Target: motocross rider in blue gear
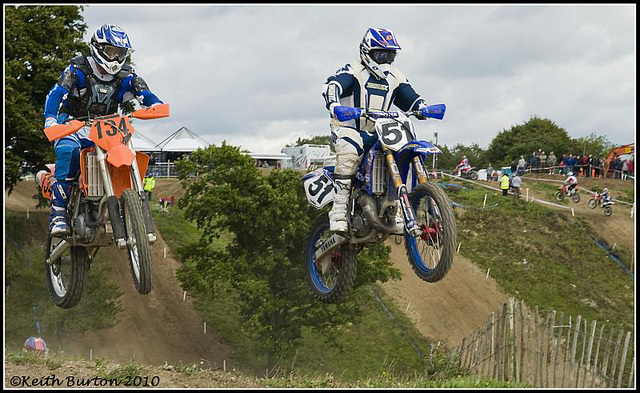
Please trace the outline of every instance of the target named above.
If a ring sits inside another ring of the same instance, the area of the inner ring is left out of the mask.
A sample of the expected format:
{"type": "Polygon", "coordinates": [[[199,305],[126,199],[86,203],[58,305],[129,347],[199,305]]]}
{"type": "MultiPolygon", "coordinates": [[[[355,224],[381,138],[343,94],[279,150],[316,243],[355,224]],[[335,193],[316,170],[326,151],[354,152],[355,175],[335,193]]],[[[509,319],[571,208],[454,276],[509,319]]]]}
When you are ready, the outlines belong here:
{"type": "MultiPolygon", "coordinates": [[[[330,230],[337,232],[347,232],[348,227],[346,219],[347,205],[350,194],[352,180],[364,155],[373,145],[377,139],[374,122],[367,119],[355,119],[344,122],[337,121],[335,107],[346,106],[374,110],[388,111],[392,104],[405,112],[419,110],[427,106],[422,97],[414,91],[404,74],[392,65],[397,53],[401,49],[392,31],[379,28],[369,28],[360,43],[360,59],[347,64],[327,79],[323,89],[323,98],[331,116],[330,129],[336,155],[334,183],[336,187],[332,210],[329,212],[330,230]]],[[[403,233],[404,226],[401,209],[397,208],[396,221],[397,233],[403,233]]]]}
{"type": "MultiPolygon", "coordinates": [[[[45,128],[66,122],[72,118],[102,116],[116,113],[120,105],[135,98],[144,106],[151,106],[163,102],[150,91],[145,81],[135,73],[134,69],[124,63],[132,48],[127,34],[117,25],[104,24],[94,32],[90,42],[91,57],[81,55],[73,58],[47,96],[44,109],[45,128]]],[[[81,149],[93,146],[93,142],[89,138],[89,127],[84,127],[75,133],[53,142],[56,156],[55,173],[55,181],[52,186],[50,233],[57,236],[70,233],[66,218],[66,208],[68,201],[71,182],[79,175],[79,154],[81,149]]]]}

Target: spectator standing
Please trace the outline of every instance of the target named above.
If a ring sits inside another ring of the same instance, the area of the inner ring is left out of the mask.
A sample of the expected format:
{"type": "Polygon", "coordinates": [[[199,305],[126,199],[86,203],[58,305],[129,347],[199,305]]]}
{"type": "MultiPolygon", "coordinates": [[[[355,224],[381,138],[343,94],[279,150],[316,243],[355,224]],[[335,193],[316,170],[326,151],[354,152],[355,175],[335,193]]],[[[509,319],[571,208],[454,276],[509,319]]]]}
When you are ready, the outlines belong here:
{"type": "Polygon", "coordinates": [[[517,173],[517,169],[518,169],[516,165],[514,160],[513,159],[510,166],[511,170],[512,176],[516,174],[517,173]]]}
{"type": "Polygon", "coordinates": [[[546,161],[547,165],[549,168],[549,173],[550,175],[554,173],[555,172],[554,169],[556,162],[556,157],[553,151],[551,151],[548,156],[546,161]]]}
{"type": "Polygon", "coordinates": [[[585,177],[589,177],[587,173],[588,168],[587,166],[588,158],[586,154],[582,156],[582,160],[581,160],[583,175],[585,177]]]}
{"type": "Polygon", "coordinates": [[[511,180],[511,186],[513,189],[514,194],[519,195],[521,195],[520,188],[522,184],[522,181],[520,177],[516,174],[511,180]]]}
{"type": "Polygon", "coordinates": [[[530,157],[530,163],[529,161],[530,168],[530,172],[533,172],[534,168],[537,168],[537,158],[536,153],[537,152],[533,151],[531,156],[530,157]]]}
{"type": "Polygon", "coordinates": [[[510,180],[509,176],[505,173],[503,173],[501,178],[500,179],[500,187],[503,193],[502,195],[504,196],[508,196],[508,192],[510,185],[510,180]]]}
{"type": "Polygon", "coordinates": [[[634,170],[634,162],[633,155],[629,160],[629,169],[628,167],[629,173],[630,175],[635,177],[634,170]]]}
{"type": "Polygon", "coordinates": [[[568,173],[569,157],[569,155],[565,154],[563,154],[561,164],[562,162],[562,174],[565,175],[568,173]]]}
{"type": "Polygon", "coordinates": [[[626,159],[622,162],[622,177],[624,180],[628,176],[629,168],[629,161],[630,160],[626,159]]]}
{"type": "Polygon", "coordinates": [[[489,163],[487,170],[487,180],[490,181],[492,180],[493,174],[493,168],[491,163],[489,163]]]}
{"type": "Polygon", "coordinates": [[[586,177],[591,177],[592,174],[593,164],[594,159],[592,154],[589,154],[589,156],[586,162],[586,177]]]}
{"type": "Polygon", "coordinates": [[[546,163],[547,157],[545,151],[542,151],[539,157],[539,159],[538,164],[541,171],[544,169],[546,163]]]}
{"type": "Polygon", "coordinates": [[[518,170],[520,173],[524,173],[526,166],[526,162],[523,155],[521,155],[519,160],[518,163],[518,170]]]}
{"type": "Polygon", "coordinates": [[[621,178],[621,174],[622,164],[620,157],[616,157],[614,161],[614,177],[615,179],[619,179],[621,178]]]}

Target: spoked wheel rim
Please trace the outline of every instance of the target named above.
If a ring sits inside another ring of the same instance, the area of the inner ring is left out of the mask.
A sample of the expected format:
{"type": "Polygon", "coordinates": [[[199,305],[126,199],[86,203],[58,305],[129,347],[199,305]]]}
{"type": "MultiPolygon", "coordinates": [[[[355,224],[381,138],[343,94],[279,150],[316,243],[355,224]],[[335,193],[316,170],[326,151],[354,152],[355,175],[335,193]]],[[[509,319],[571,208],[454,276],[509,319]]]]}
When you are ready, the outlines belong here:
{"type": "Polygon", "coordinates": [[[418,226],[421,230],[421,234],[417,237],[406,235],[405,237],[411,246],[414,257],[417,267],[426,272],[430,272],[436,268],[441,259],[443,252],[443,237],[442,216],[438,207],[432,197],[427,197],[420,199],[420,205],[416,207],[415,211],[418,226]]]}
{"type": "MultiPolygon", "coordinates": [[[[127,239],[127,248],[129,255],[131,264],[135,277],[140,281],[140,256],[137,245],[137,241],[132,231],[125,231],[129,235],[127,239]]],[[[125,228],[128,222],[129,224],[131,219],[130,209],[125,209],[125,228]]]]}

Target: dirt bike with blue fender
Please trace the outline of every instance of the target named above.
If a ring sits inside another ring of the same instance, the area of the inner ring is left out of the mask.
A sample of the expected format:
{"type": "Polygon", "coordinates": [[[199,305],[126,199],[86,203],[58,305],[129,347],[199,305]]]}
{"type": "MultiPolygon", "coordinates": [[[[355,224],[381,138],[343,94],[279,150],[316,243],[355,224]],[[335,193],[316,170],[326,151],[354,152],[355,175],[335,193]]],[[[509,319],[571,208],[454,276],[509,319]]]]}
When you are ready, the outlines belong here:
{"type": "MultiPolygon", "coordinates": [[[[329,228],[329,219],[326,213],[319,214],[312,222],[305,241],[304,258],[306,277],[316,298],[327,303],[334,303],[342,299],[349,293],[355,279],[358,254],[366,244],[383,242],[391,235],[398,235],[397,215],[403,217],[404,227],[400,234],[404,239],[406,253],[413,270],[418,277],[427,282],[436,282],[444,278],[452,264],[456,240],[456,226],[450,201],[443,190],[430,180],[424,166],[424,160],[428,155],[442,153],[437,147],[426,141],[417,140],[415,127],[408,117],[412,115],[425,118],[442,119],[446,108],[444,103],[409,112],[373,111],[359,108],[343,107],[336,111],[339,122],[362,117],[374,122],[377,140],[364,157],[352,185],[347,214],[348,232],[332,232],[329,228]]],[[[321,209],[332,202],[335,189],[333,167],[324,167],[309,173],[302,178],[308,202],[316,209],[321,209]]]]}

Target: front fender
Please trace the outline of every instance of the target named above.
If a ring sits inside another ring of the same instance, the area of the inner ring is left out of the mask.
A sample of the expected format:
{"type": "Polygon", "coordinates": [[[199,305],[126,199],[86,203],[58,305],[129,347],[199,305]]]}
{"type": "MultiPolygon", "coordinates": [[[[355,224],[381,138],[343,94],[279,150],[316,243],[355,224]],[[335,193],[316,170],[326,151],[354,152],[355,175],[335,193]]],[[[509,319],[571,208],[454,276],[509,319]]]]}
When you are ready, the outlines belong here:
{"type": "Polygon", "coordinates": [[[404,183],[406,180],[410,163],[415,156],[420,156],[424,159],[428,154],[439,154],[443,152],[440,149],[434,145],[426,141],[417,141],[412,141],[406,144],[399,150],[395,154],[396,161],[404,183]]]}

